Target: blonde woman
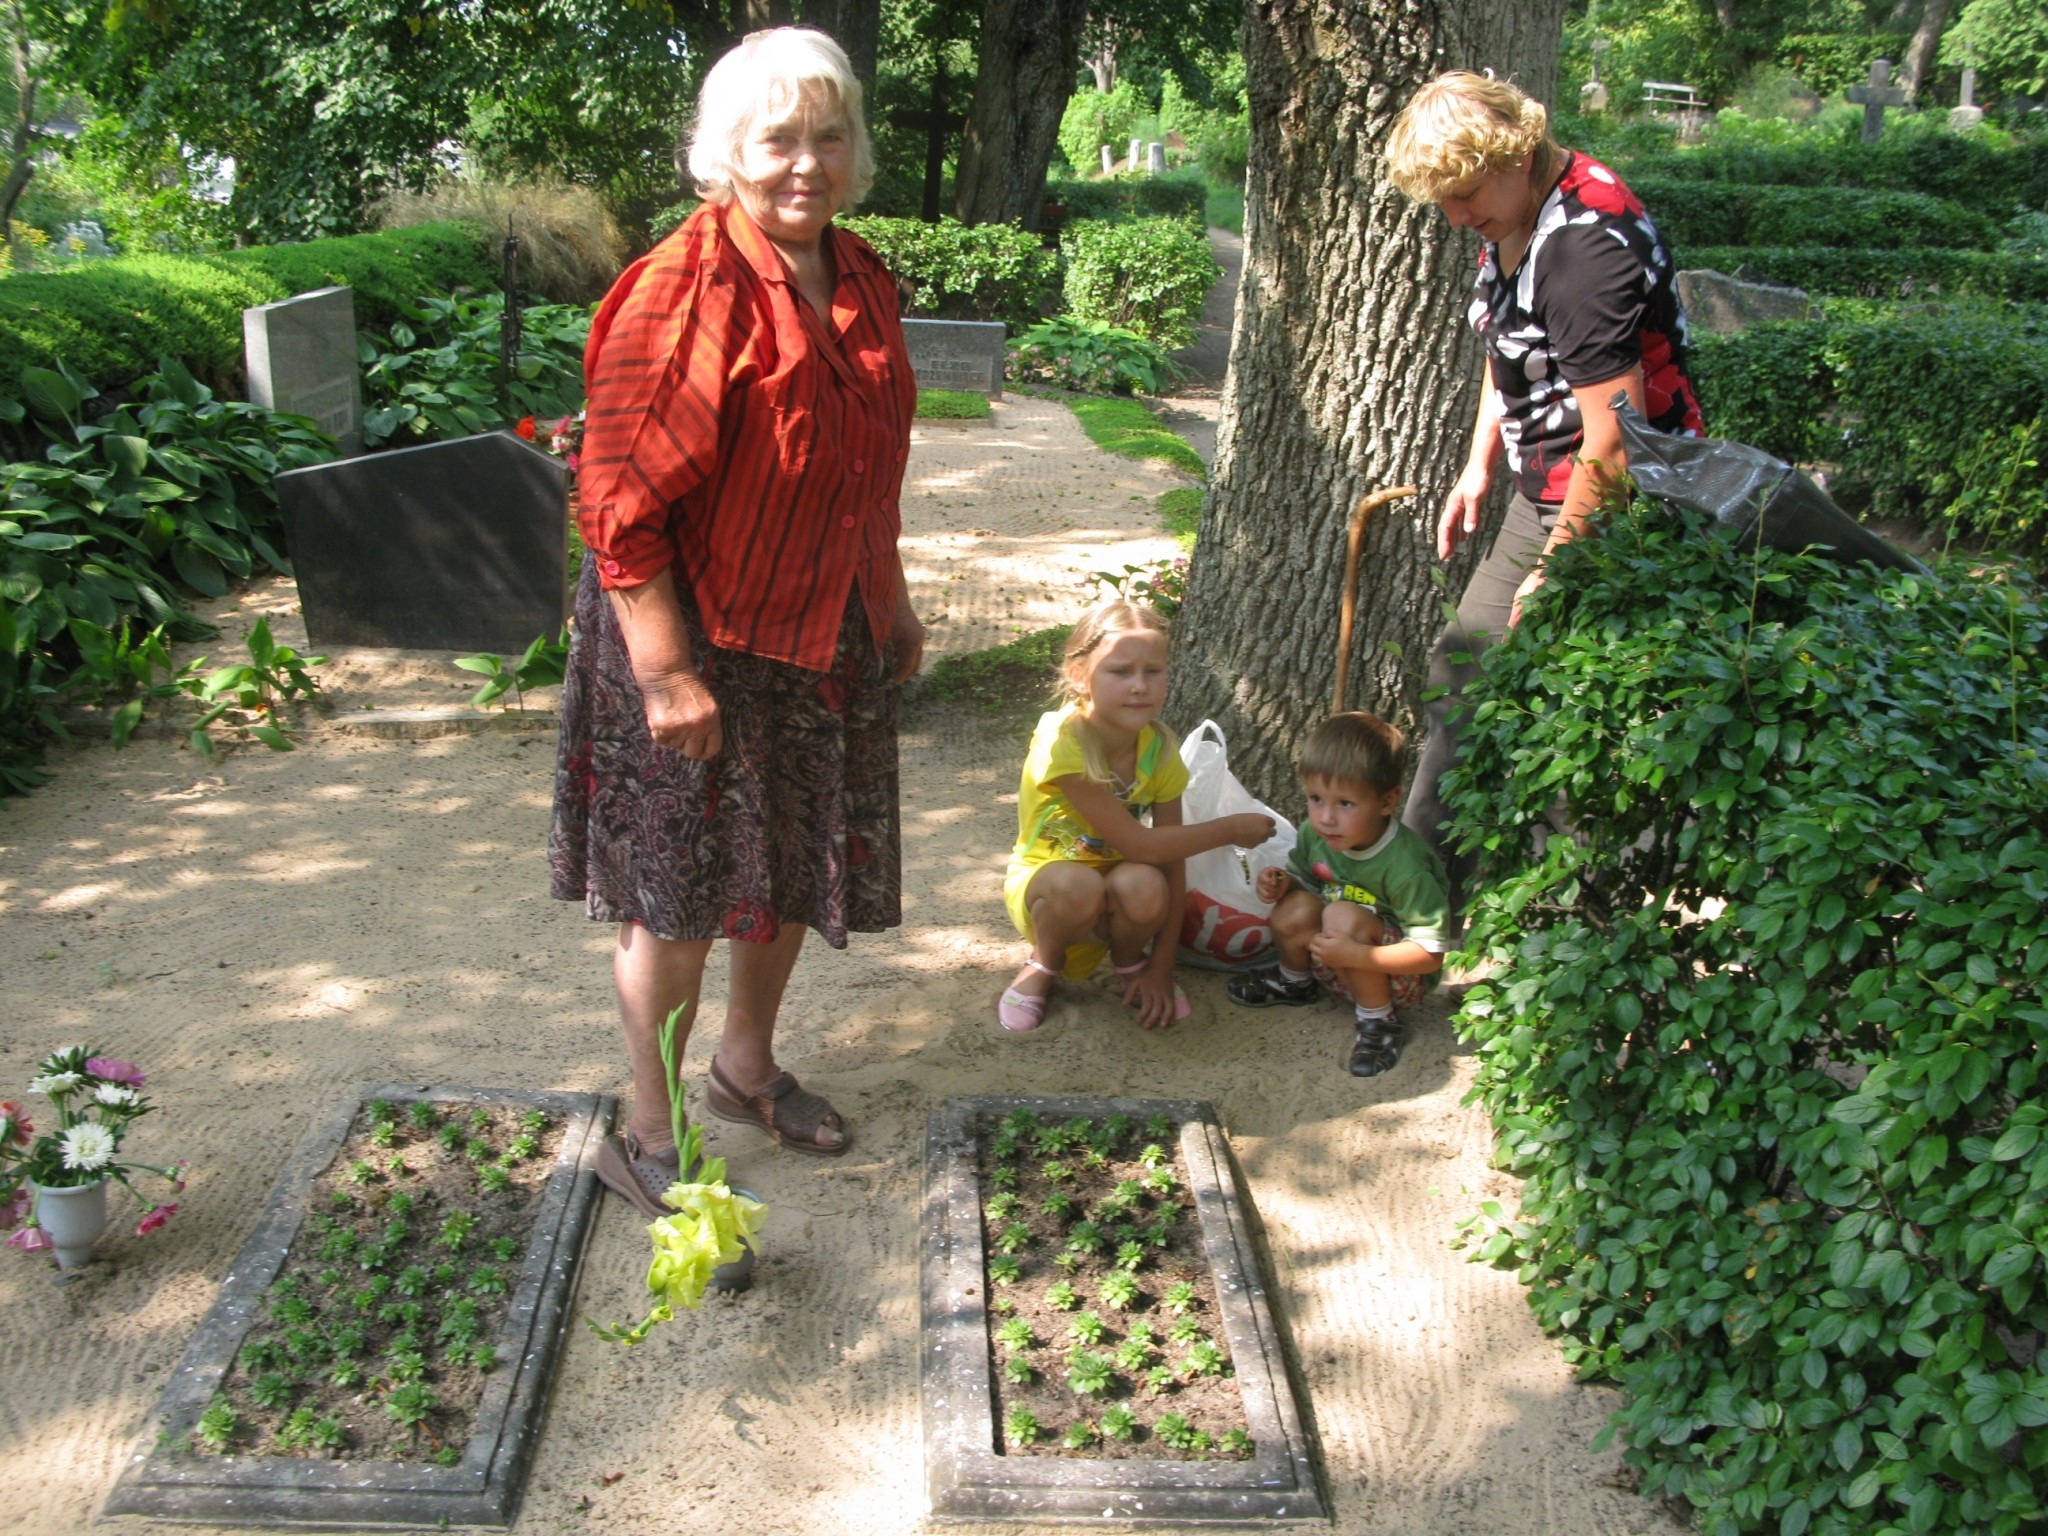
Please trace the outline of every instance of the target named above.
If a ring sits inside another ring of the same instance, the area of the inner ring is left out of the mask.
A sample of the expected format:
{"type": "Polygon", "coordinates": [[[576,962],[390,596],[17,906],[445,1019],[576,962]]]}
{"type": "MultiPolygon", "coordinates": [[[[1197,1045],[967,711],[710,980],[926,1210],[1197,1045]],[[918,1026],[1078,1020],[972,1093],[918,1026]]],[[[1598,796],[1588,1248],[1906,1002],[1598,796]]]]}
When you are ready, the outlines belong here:
{"type": "Polygon", "coordinates": [[[1039,1027],[1055,980],[1086,978],[1108,957],[1142,1028],[1165,1028],[1189,1013],[1189,1004],[1172,977],[1185,894],[1184,861],[1189,855],[1228,845],[1255,847],[1273,834],[1273,820],[1261,814],[1244,814],[1183,826],[1180,799],[1188,779],[1171,734],[1157,719],[1166,697],[1167,625],[1151,607],[1114,597],[1088,610],[1070,632],[1059,677],[1064,706],[1041,717],[1027,753],[1019,790],[1019,835],[1005,876],[1005,903],[1018,931],[1033,944],[1032,954],[998,1004],[1001,1027],[1020,1032],[1039,1027]]]}
{"type": "Polygon", "coordinates": [[[579,473],[581,535],[588,546],[564,700],[550,856],[555,897],[583,901],[591,919],[618,925],[613,970],[635,1094],[627,1129],[602,1150],[600,1177],[651,1217],[677,1170],[657,1031],[675,1007],[692,1023],[712,945],[730,940],[729,999],[705,1094],[712,1114],[760,1127],[791,1151],[836,1156],[850,1145],[845,1119],[778,1064],[772,1042],[783,991],[808,927],[834,947],[901,921],[895,686],[917,669],[923,642],[898,559],[899,493],[915,396],[891,277],[870,247],[832,224],[866,192],[874,175],[859,86],[840,48],[820,32],[786,28],[752,34],[713,67],[702,87],[688,158],[705,203],[669,238],[623,274],[596,314],[586,352],[587,426],[579,473]]]}
{"type": "Polygon", "coordinates": [[[1611,170],[1552,137],[1545,108],[1507,81],[1456,71],[1424,85],[1396,120],[1387,150],[1391,178],[1411,199],[1436,203],[1454,227],[1473,229],[1483,241],[1470,316],[1485,349],[1488,371],[1465,467],[1440,512],[1439,555],[1446,560],[1474,532],[1501,458],[1506,458],[1514,489],[1504,525],[1483,557],[1432,658],[1429,682],[1443,693],[1428,707],[1430,733],[1402,819],[1441,850],[1446,812],[1438,794],[1438,779],[1456,760],[1456,707],[1487,640],[1518,620],[1522,604],[1544,581],[1543,556],[1580,532],[1614,476],[1627,466],[1612,400],[1621,394],[1660,431],[1698,436],[1703,429],[1696,394],[1685,370],[1686,339],[1671,255],[1641,203],[1611,170]]]}

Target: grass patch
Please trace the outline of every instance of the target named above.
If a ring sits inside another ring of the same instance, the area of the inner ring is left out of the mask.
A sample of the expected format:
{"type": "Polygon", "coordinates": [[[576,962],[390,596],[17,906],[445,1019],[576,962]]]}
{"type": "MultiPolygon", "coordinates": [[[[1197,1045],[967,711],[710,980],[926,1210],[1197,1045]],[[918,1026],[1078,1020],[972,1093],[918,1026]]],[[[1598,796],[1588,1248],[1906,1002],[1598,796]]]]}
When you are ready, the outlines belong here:
{"type": "Polygon", "coordinates": [[[958,420],[985,420],[991,417],[991,404],[985,396],[972,392],[918,389],[915,416],[919,418],[958,420]]]}
{"type": "Polygon", "coordinates": [[[1068,401],[1084,431],[1095,444],[1106,451],[1128,457],[1159,459],[1198,478],[1206,479],[1206,467],[1193,448],[1158,421],[1149,408],[1137,399],[1118,397],[1077,397],[1068,401]]]}
{"type": "Polygon", "coordinates": [[[1241,236],[1243,232],[1245,200],[1242,188],[1225,186],[1211,182],[1206,185],[1203,214],[1206,226],[1224,229],[1241,236]]]}
{"type": "Polygon", "coordinates": [[[1178,487],[1162,494],[1155,502],[1155,512],[1164,527],[1175,539],[1183,551],[1190,550],[1194,544],[1205,493],[1204,487],[1178,487]]]}
{"type": "Polygon", "coordinates": [[[916,701],[974,705],[988,712],[1050,707],[1056,676],[1071,626],[1061,625],[1029,633],[1003,645],[941,658],[916,682],[916,701]]]}

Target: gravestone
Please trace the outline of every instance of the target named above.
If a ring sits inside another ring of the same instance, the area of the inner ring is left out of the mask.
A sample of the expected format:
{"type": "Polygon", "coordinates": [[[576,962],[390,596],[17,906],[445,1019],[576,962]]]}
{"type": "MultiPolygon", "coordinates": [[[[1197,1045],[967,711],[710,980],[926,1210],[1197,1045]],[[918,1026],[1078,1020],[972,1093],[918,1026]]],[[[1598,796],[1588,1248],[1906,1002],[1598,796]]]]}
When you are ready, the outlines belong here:
{"type": "Polygon", "coordinates": [[[1967,66],[1962,69],[1959,104],[1948,113],[1948,125],[1952,130],[1963,131],[1976,127],[1983,121],[1985,111],[1974,103],[1974,91],[1976,80],[1975,66],[1967,66]]]}
{"type": "Polygon", "coordinates": [[[1114,174],[1116,166],[1113,151],[1109,145],[1105,144],[1100,147],[1101,169],[1103,175],[1108,176],[1114,174]]]}
{"type": "Polygon", "coordinates": [[[569,471],[565,463],[505,431],[287,471],[275,480],[311,644],[521,652],[538,634],[556,635],[566,616],[566,538],[569,471]]]}
{"type": "Polygon", "coordinates": [[[1773,321],[1811,319],[1818,311],[1806,291],[1741,280],[1712,270],[1688,270],[1677,273],[1675,286],[1691,332],[1695,334],[1734,334],[1752,326],[1773,321]]]}
{"type": "Polygon", "coordinates": [[[362,453],[360,373],[352,290],[344,285],[311,291],[286,300],[243,310],[249,400],[261,407],[308,416],[335,439],[344,456],[362,453]]]}
{"type": "Polygon", "coordinates": [[[1891,62],[1880,57],[1871,64],[1867,83],[1849,89],[1845,94],[1848,101],[1864,105],[1864,116],[1861,139],[1864,144],[1875,144],[1881,137],[1884,110],[1892,106],[1905,107],[1909,102],[1904,88],[1889,84],[1891,62]]]}
{"type": "Polygon", "coordinates": [[[1147,147],[1147,159],[1146,166],[1148,175],[1155,177],[1165,175],[1167,168],[1165,143],[1158,141],[1151,141],[1147,147]]]}
{"type": "Polygon", "coordinates": [[[1134,173],[1139,169],[1143,152],[1143,141],[1137,138],[1131,138],[1129,145],[1129,151],[1126,163],[1126,171],[1134,173]]]}
{"type": "Polygon", "coordinates": [[[1002,397],[1006,328],[998,322],[905,319],[902,323],[907,349],[919,388],[976,392],[997,400],[1002,397]]]}

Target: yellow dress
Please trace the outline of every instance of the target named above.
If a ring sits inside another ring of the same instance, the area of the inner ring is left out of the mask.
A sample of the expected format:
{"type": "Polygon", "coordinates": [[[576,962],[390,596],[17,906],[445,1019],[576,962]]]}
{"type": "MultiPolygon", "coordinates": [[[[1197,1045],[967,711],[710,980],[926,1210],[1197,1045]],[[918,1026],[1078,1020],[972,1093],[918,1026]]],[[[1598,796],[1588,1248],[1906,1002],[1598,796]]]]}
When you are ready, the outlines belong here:
{"type": "MultiPolygon", "coordinates": [[[[1067,800],[1054,781],[1070,776],[1087,776],[1083,748],[1070,724],[1077,710],[1071,704],[1041,717],[1033,736],[1022,773],[1019,792],[1019,834],[1009,862],[1004,885],[1004,903],[1020,935],[1033,938],[1026,898],[1030,882],[1041,867],[1060,860],[1106,869],[1124,861],[1067,800]]],[[[1168,748],[1163,733],[1147,725],[1138,736],[1134,782],[1119,795],[1135,819],[1147,822],[1152,806],[1180,799],[1189,778],[1178,753],[1168,748]]],[[[1107,946],[1091,939],[1069,947],[1064,970],[1069,979],[1084,979],[1107,957],[1107,946]]]]}

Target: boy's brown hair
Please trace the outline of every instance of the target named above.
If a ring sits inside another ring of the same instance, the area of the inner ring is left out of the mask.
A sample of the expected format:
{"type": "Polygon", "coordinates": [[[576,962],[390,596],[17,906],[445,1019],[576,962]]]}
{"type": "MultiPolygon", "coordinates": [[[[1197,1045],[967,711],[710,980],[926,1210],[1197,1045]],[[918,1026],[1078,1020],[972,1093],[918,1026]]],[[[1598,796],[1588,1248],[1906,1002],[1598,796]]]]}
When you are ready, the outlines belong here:
{"type": "Polygon", "coordinates": [[[1312,730],[1300,748],[1296,770],[1302,779],[1321,779],[1364,786],[1378,794],[1400,788],[1404,780],[1406,738],[1400,730],[1370,713],[1355,711],[1330,716],[1312,730]]]}

